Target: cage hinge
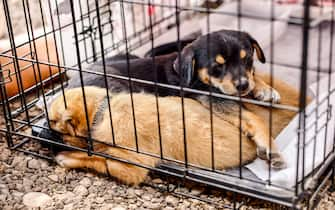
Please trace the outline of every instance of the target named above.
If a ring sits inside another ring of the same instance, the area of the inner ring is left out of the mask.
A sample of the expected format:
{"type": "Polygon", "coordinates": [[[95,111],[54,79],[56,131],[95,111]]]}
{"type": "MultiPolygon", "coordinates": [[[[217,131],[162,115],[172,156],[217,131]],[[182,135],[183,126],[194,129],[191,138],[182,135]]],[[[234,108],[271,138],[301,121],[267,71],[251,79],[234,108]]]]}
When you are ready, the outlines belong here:
{"type": "Polygon", "coordinates": [[[333,108],[331,104],[330,103],[327,109],[327,121],[330,121],[332,117],[332,108],[333,108]]]}
{"type": "Polygon", "coordinates": [[[298,134],[302,134],[305,133],[306,129],[304,128],[300,128],[296,129],[296,131],[298,134]]]}
{"type": "MultiPolygon", "coordinates": [[[[105,11],[100,14],[100,20],[101,22],[99,26],[98,21],[98,17],[96,16],[92,17],[88,19],[88,24],[85,26],[83,26],[81,32],[78,33],[78,35],[80,35],[84,37],[85,40],[86,36],[86,35],[92,39],[93,40],[97,40],[100,38],[98,34],[98,31],[99,27],[100,27],[102,31],[102,35],[105,35],[106,31],[106,27],[107,26],[112,27],[112,21],[113,23],[112,17],[112,13],[109,9],[108,11],[105,11]]],[[[107,31],[108,32],[110,33],[112,31],[107,31]]]]}

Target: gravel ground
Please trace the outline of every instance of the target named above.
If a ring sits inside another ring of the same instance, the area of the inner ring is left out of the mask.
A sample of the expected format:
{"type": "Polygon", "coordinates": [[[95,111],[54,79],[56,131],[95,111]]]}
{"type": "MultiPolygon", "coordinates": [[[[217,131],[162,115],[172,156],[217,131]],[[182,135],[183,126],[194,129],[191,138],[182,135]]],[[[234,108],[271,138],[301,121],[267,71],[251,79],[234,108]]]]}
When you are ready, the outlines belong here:
{"type": "MultiPolygon", "coordinates": [[[[97,175],[88,171],[72,170],[68,171],[47,161],[6,149],[3,137],[1,141],[0,154],[0,209],[27,209],[27,207],[42,207],[42,209],[137,209],[216,209],[218,206],[199,201],[195,199],[175,197],[171,194],[162,192],[152,187],[144,185],[137,187],[132,187],[121,184],[109,177],[97,175]]],[[[211,197],[211,199],[219,205],[230,204],[230,200],[223,197],[225,193],[216,191],[210,191],[211,195],[204,192],[205,188],[198,186],[187,188],[180,187],[177,191],[190,191],[194,195],[199,195],[203,198],[211,197]]],[[[154,177],[146,182],[160,185],[166,181],[154,177]]]]}
{"type": "MultiPolygon", "coordinates": [[[[116,210],[129,209],[163,209],[167,210],[176,209],[218,209],[226,205],[232,206],[232,194],[227,192],[210,189],[190,183],[186,183],[186,187],[177,187],[178,192],[186,192],[204,199],[209,199],[214,203],[208,203],[186,197],[179,197],[169,193],[163,192],[148,185],[152,185],[163,186],[167,185],[172,188],[179,182],[173,181],[168,185],[166,180],[155,176],[148,179],[146,184],[136,187],[132,187],[125,185],[119,183],[110,177],[95,174],[90,171],[80,170],[66,170],[53,163],[15,151],[7,149],[4,135],[0,132],[0,209],[6,210],[19,209],[65,209],[69,210],[76,209],[99,209],[103,210],[112,209],[116,210]]],[[[283,207],[255,199],[248,199],[247,197],[237,196],[238,203],[247,200],[247,205],[243,205],[240,209],[283,209],[283,207]]],[[[330,210],[335,209],[335,193],[328,192],[322,195],[322,199],[317,208],[321,210],[328,209],[330,210]]],[[[16,34],[21,32],[26,28],[14,22],[16,34]]],[[[2,5],[0,1],[0,25],[4,25],[4,19],[2,11],[2,5]]],[[[12,19],[20,20],[24,15],[17,13],[11,13],[16,16],[12,19]]],[[[0,128],[4,127],[3,116],[0,112],[0,128]]],[[[22,0],[14,0],[9,3],[17,4],[19,8],[22,0]]],[[[35,150],[40,150],[39,144],[31,144],[30,147],[34,147],[35,150]]],[[[6,31],[0,31],[0,38],[6,37],[6,31]]],[[[40,20],[35,20],[34,26],[41,25],[40,20]]],[[[33,4],[32,10],[38,12],[39,7],[35,8],[33,4]]]]}

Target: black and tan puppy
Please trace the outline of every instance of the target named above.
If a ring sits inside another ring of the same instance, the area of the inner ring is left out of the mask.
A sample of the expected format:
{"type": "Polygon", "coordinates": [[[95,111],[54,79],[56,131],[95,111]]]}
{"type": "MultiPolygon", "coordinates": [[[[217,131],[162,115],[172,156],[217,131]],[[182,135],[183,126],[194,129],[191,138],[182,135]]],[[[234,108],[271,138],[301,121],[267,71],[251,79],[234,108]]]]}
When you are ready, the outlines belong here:
{"type": "MultiPolygon", "coordinates": [[[[130,55],[124,59],[106,59],[106,73],[109,75],[129,76],[133,78],[174,85],[209,91],[212,86],[212,91],[229,95],[242,96],[250,94],[257,99],[264,101],[272,101],[276,103],[280,101],[280,96],[278,92],[265,83],[261,78],[254,77],[253,58],[254,50],[259,60],[264,63],[265,59],[263,52],[256,40],[247,33],[236,31],[224,30],[201,36],[197,39],[193,41],[187,40],[181,43],[181,46],[185,46],[179,56],[177,52],[160,56],[156,56],[154,60],[151,58],[135,58],[130,55]],[[186,45],[189,41],[190,44],[186,45]]],[[[129,90],[129,84],[128,80],[116,79],[112,77],[108,77],[108,88],[114,92],[129,90]]],[[[84,73],[84,84],[102,87],[106,86],[103,75],[84,73]]],[[[155,92],[155,86],[132,82],[132,90],[136,92],[144,90],[148,92],[155,92]]],[[[163,88],[158,88],[159,95],[179,95],[179,91],[163,88]]],[[[79,78],[75,77],[69,81],[69,88],[79,87],[81,84],[79,78]]],[[[103,72],[102,62],[94,64],[90,67],[96,72],[103,72]]],[[[193,97],[197,96],[186,93],[186,96],[193,97]]]]}
{"type": "MultiPolygon", "coordinates": [[[[135,107],[137,141],[138,149],[142,154],[136,152],[135,134],[130,97],[129,93],[110,94],[112,99],[106,99],[106,89],[86,86],[85,91],[88,117],[91,130],[91,137],[101,142],[113,144],[113,135],[108,107],[100,108],[109,100],[112,112],[114,139],[117,147],[95,142],[93,146],[95,152],[103,153],[135,163],[151,167],[155,167],[160,161],[160,151],[165,159],[185,161],[183,122],[182,111],[179,97],[159,97],[161,141],[162,151],[160,147],[155,96],[149,94],[139,93],[133,95],[135,107]],[[153,157],[142,153],[149,153],[158,156],[153,157]],[[124,149],[119,147],[129,148],[124,149]]],[[[190,165],[204,167],[210,169],[213,165],[215,169],[220,170],[239,166],[240,162],[239,156],[240,152],[240,129],[230,123],[215,115],[213,117],[213,132],[214,162],[212,164],[210,114],[209,110],[193,99],[185,99],[185,121],[187,152],[187,160],[190,165]]],[[[88,137],[88,132],[83,97],[81,88],[66,90],[65,97],[68,103],[65,108],[64,99],[61,95],[53,101],[49,109],[50,125],[52,129],[62,133],[64,142],[71,145],[87,149],[86,139],[81,137],[88,137]]],[[[67,168],[91,168],[102,173],[107,173],[128,184],[138,184],[144,181],[149,170],[137,166],[97,156],[88,156],[86,152],[76,151],[64,151],[55,156],[58,164],[67,168]]],[[[256,144],[243,134],[241,139],[242,157],[242,165],[256,158],[256,144]]],[[[275,143],[271,146],[275,151],[275,143]]],[[[276,163],[278,157],[273,157],[276,163]]],[[[278,167],[275,163],[271,166],[278,167]]]]}

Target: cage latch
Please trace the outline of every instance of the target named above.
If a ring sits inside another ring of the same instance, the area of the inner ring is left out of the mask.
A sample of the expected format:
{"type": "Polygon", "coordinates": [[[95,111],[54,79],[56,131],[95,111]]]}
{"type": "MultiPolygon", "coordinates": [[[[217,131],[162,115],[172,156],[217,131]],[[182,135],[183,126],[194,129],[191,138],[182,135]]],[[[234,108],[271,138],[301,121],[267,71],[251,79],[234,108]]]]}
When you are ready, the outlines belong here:
{"type": "Polygon", "coordinates": [[[1,67],[0,69],[0,85],[2,85],[12,82],[12,79],[10,75],[10,69],[5,69],[4,71],[1,67]]]}

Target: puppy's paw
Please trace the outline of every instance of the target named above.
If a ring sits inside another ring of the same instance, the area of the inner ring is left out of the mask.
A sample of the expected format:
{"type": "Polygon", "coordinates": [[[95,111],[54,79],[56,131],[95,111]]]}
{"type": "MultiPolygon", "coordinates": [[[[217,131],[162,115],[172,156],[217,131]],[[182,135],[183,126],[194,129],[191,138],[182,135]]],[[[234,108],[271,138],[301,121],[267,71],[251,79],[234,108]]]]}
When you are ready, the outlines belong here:
{"type": "Polygon", "coordinates": [[[272,152],[271,155],[271,159],[270,156],[270,152],[264,148],[257,148],[257,155],[260,159],[269,161],[272,168],[275,169],[283,169],[287,167],[286,163],[282,156],[277,152],[272,152]]]}
{"type": "Polygon", "coordinates": [[[66,168],[71,168],[75,165],[77,164],[77,160],[69,157],[68,156],[66,152],[62,152],[58,154],[55,158],[56,163],[60,166],[66,168]]]}
{"type": "Polygon", "coordinates": [[[261,88],[254,91],[254,97],[259,100],[261,101],[270,102],[272,101],[274,103],[280,103],[281,96],[280,96],[279,92],[269,86],[265,86],[261,88]]]}
{"type": "Polygon", "coordinates": [[[272,168],[275,169],[280,170],[278,169],[283,169],[287,167],[286,163],[282,156],[278,153],[272,153],[271,156],[271,163],[270,163],[272,168]]]}

